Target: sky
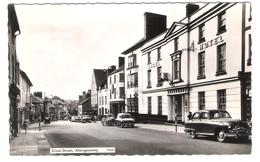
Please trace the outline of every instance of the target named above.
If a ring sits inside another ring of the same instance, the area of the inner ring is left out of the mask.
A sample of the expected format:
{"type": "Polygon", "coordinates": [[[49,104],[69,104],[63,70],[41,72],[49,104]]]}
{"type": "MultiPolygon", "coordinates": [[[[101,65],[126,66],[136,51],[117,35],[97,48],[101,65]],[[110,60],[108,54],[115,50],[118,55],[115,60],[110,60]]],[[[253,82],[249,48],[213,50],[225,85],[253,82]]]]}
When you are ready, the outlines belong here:
{"type": "Polygon", "coordinates": [[[33,85],[30,91],[41,91],[47,96],[52,96],[56,95],[64,99],[78,99],[78,95],[82,94],[82,91],[86,91],[91,88],[92,72],[94,68],[99,69],[104,69],[111,65],[118,65],[118,58],[122,52],[130,47],[142,38],[144,34],[144,12],[150,12],[167,15],[167,27],[169,28],[173,21],[178,21],[185,17],[185,4],[156,4],[150,5],[140,4],[136,5],[130,4],[104,5],[101,4],[97,5],[15,5],[21,32],[17,37],[17,52],[21,70],[26,72],[33,85]]]}

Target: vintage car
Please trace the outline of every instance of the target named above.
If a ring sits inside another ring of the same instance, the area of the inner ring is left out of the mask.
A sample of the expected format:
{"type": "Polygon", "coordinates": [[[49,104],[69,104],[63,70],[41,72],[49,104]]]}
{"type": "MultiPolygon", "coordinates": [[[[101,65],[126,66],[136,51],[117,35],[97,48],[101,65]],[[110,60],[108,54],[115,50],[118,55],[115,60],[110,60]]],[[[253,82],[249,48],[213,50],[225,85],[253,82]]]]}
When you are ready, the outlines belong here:
{"type": "Polygon", "coordinates": [[[89,115],[82,115],[81,117],[81,121],[82,123],[91,122],[92,117],[89,115]]]}
{"type": "Polygon", "coordinates": [[[194,113],[193,114],[190,118],[190,120],[185,123],[185,131],[187,135],[191,138],[196,138],[198,135],[215,136],[219,142],[224,142],[228,138],[235,138],[244,140],[248,140],[250,132],[247,122],[242,122],[244,121],[232,119],[230,115],[227,111],[223,110],[201,110],[194,113]]]}
{"type": "Polygon", "coordinates": [[[119,113],[117,116],[116,120],[117,124],[117,127],[125,127],[123,126],[132,127],[133,129],[135,122],[135,121],[132,116],[128,113],[119,113]]]}
{"type": "Polygon", "coordinates": [[[72,116],[70,121],[73,122],[80,122],[81,120],[81,116],[72,116]]]}
{"type": "Polygon", "coordinates": [[[116,125],[116,123],[115,116],[112,114],[107,114],[103,116],[101,122],[103,126],[108,125],[116,125]]]}

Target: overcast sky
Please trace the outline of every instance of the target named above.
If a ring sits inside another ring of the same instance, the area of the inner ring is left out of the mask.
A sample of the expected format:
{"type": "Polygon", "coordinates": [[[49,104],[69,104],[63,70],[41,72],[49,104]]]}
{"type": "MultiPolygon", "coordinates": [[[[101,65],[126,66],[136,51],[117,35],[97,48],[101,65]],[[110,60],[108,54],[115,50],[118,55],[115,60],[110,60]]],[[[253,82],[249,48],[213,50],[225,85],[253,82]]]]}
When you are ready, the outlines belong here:
{"type": "Polygon", "coordinates": [[[99,68],[103,69],[113,64],[118,65],[118,58],[122,52],[131,46],[142,38],[144,34],[144,12],[150,12],[167,15],[167,27],[170,27],[173,21],[178,21],[185,17],[185,4],[130,5],[122,4],[120,5],[15,5],[21,32],[17,39],[17,52],[21,69],[25,71],[33,84],[32,91],[43,91],[49,96],[57,95],[64,99],[77,99],[79,94],[91,88],[92,72],[94,68],[99,68]]]}

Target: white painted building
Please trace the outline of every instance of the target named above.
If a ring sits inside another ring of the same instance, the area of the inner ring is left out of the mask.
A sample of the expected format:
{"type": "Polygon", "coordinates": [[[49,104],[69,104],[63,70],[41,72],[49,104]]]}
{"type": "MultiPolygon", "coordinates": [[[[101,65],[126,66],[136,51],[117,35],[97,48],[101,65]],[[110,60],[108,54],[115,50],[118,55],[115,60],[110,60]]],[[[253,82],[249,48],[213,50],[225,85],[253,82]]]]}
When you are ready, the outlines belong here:
{"type": "Polygon", "coordinates": [[[192,4],[186,5],[187,13],[185,18],[178,22],[174,22],[168,31],[150,41],[145,43],[142,47],[142,61],[141,65],[142,73],[142,100],[144,101],[141,107],[143,108],[142,113],[147,113],[151,119],[172,121],[173,120],[184,122],[189,111],[193,112],[202,109],[224,109],[230,112],[232,118],[244,119],[248,119],[247,114],[251,114],[251,41],[250,25],[251,21],[249,3],[210,3],[200,7],[192,4]]]}
{"type": "Polygon", "coordinates": [[[126,112],[125,111],[125,81],[124,62],[124,57],[119,57],[119,64],[118,68],[109,74],[107,78],[107,96],[109,113],[114,114],[116,117],[118,113],[126,112]]]}
{"type": "Polygon", "coordinates": [[[108,103],[107,94],[108,96],[107,82],[107,78],[106,80],[105,78],[104,83],[101,84],[99,88],[98,95],[98,115],[101,116],[105,114],[109,114],[108,103]]]}

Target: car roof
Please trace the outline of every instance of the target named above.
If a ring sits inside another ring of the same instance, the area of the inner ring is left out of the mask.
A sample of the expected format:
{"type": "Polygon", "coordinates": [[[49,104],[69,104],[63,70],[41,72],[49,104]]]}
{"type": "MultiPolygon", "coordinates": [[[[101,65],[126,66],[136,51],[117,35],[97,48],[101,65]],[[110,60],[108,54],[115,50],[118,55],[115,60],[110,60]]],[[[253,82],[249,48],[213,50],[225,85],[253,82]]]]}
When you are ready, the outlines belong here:
{"type": "Polygon", "coordinates": [[[218,112],[222,111],[223,112],[228,112],[226,110],[212,109],[207,109],[203,110],[199,110],[193,113],[200,112],[218,112]]]}
{"type": "Polygon", "coordinates": [[[118,113],[118,115],[131,115],[128,113],[118,113]]]}

